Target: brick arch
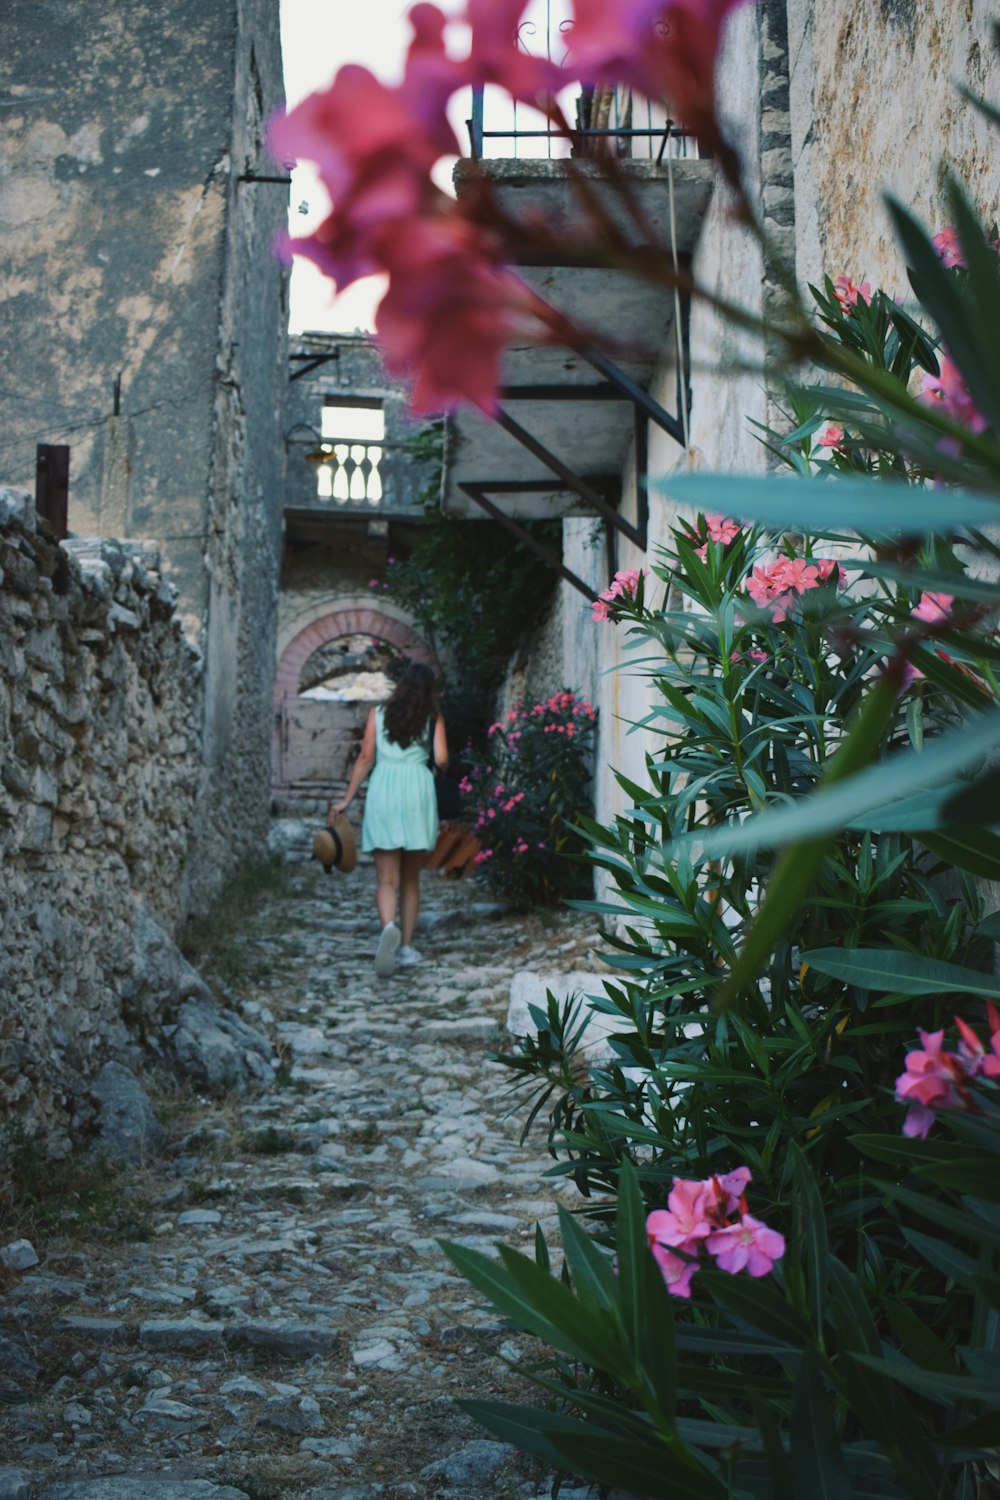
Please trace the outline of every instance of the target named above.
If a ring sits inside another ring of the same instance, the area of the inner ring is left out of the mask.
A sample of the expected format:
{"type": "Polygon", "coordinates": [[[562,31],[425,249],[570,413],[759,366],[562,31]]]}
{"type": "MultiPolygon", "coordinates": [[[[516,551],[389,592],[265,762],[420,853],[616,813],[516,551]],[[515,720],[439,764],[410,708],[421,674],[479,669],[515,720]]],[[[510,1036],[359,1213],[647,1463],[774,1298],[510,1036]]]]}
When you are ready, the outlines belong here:
{"type": "Polygon", "coordinates": [[[278,663],[275,680],[274,701],[277,706],[287,697],[298,697],[301,672],[309,657],[319,648],[340,637],[361,634],[373,636],[394,646],[405,656],[436,668],[437,663],[431,650],[410,626],[371,607],[364,606],[355,608],[340,608],[309,623],[287,645],[278,663]]]}

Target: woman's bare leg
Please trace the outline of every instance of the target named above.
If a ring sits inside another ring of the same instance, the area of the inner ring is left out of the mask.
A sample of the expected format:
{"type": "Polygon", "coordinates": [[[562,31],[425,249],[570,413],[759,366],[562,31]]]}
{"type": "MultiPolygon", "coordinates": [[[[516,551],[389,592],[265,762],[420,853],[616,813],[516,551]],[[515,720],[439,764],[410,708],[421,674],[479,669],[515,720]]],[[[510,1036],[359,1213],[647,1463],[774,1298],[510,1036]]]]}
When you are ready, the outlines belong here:
{"type": "Polygon", "coordinates": [[[377,877],[376,900],[378,914],[382,927],[396,921],[397,906],[401,880],[401,857],[406,858],[402,850],[374,850],[373,854],[377,877]]]}
{"type": "Polygon", "coordinates": [[[401,932],[402,946],[407,947],[411,946],[420,904],[420,873],[426,861],[427,855],[425,851],[413,851],[405,850],[400,852],[400,892],[401,932]]]}

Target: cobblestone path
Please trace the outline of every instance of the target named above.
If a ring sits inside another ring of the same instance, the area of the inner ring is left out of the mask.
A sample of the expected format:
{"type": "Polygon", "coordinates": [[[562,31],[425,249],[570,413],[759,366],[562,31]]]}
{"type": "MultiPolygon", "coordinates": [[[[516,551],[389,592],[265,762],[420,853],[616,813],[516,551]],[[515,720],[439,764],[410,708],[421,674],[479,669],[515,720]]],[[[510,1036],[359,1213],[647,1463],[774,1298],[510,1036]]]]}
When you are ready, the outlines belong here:
{"type": "Polygon", "coordinates": [[[560,913],[550,925],[488,911],[474,886],[425,875],[424,965],[374,979],[374,876],[367,860],[348,878],[306,863],[292,866],[290,893],[271,905],[245,936],[255,974],[234,991],[244,1017],[277,1038],[283,1064],[269,1092],[164,1103],[169,1150],[122,1182],[122,1221],[137,1220],[132,1239],[97,1233],[39,1239],[40,1265],[3,1276],[0,1377],[0,1500],[366,1500],[460,1494],[470,1499],[544,1494],[544,1477],[476,1427],[454,1404],[456,1397],[521,1394],[503,1359],[518,1347],[441,1255],[438,1236],[488,1250],[495,1239],[529,1248],[536,1220],[551,1228],[556,1188],[541,1134],[519,1147],[519,1116],[506,1117],[510,1076],[486,1059],[501,1037],[511,974],[520,967],[569,970],[589,967],[593,920],[560,913]]]}

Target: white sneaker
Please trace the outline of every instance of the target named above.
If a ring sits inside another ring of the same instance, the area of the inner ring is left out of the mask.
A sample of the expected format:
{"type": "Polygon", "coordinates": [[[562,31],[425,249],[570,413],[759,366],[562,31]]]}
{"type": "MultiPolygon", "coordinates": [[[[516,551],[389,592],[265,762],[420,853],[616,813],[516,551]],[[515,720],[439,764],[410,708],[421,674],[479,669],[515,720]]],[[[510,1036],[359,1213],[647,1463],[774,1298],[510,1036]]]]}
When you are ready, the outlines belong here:
{"type": "Polygon", "coordinates": [[[404,945],[399,949],[398,956],[398,962],[400,966],[412,966],[422,962],[423,956],[418,950],[413,947],[408,945],[404,945]]]}
{"type": "Polygon", "coordinates": [[[396,967],[400,941],[400,932],[394,923],[389,923],[383,929],[380,935],[376,951],[374,967],[376,975],[380,977],[386,977],[392,974],[396,967]]]}

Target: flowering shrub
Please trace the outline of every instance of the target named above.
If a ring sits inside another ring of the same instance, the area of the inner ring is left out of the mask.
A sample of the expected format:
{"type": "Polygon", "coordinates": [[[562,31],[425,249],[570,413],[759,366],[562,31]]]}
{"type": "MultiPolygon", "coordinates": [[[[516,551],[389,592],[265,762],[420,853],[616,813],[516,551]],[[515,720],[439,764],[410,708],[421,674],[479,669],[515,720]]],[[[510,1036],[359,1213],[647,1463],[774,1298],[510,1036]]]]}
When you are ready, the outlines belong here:
{"type": "Polygon", "coordinates": [[[588,702],[566,690],[531,705],[518,704],[489,729],[485,755],[473,763],[460,785],[467,800],[482,847],[476,858],[489,887],[519,907],[553,904],[568,894],[585,892],[589,884],[584,864],[574,864],[568,856],[581,853],[585,842],[571,826],[589,807],[590,755],[597,714],[588,702]]]}

